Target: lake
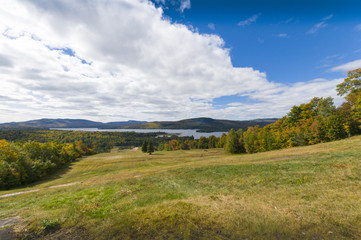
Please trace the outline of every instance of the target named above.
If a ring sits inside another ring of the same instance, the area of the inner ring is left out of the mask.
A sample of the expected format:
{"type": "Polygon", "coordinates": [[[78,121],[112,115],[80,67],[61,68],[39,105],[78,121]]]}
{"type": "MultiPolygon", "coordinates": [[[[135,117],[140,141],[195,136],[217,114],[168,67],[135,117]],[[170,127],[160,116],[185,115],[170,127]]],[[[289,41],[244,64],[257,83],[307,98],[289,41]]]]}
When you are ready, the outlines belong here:
{"type": "Polygon", "coordinates": [[[153,133],[164,132],[170,135],[177,135],[181,137],[188,137],[192,136],[196,139],[198,139],[201,137],[208,137],[212,135],[219,137],[224,133],[227,134],[227,132],[212,132],[208,133],[202,132],[197,132],[197,129],[108,129],[88,128],[50,128],[51,130],[55,130],[76,131],[85,131],[112,132],[127,132],[148,133],[153,133]]]}

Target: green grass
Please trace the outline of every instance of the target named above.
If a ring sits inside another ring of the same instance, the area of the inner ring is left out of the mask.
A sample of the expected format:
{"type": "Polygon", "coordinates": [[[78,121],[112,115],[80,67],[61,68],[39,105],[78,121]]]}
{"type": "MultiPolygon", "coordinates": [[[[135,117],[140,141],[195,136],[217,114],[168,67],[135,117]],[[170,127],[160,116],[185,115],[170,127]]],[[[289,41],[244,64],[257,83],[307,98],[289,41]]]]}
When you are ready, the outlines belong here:
{"type": "Polygon", "coordinates": [[[221,149],[168,152],[157,152],[153,155],[147,155],[137,151],[125,151],[102,154],[84,158],[74,163],[67,169],[61,170],[57,177],[43,181],[31,187],[2,191],[1,195],[13,192],[36,189],[41,190],[0,199],[0,218],[19,215],[24,221],[16,228],[19,237],[27,239],[156,239],[361,239],[361,136],[341,141],[249,155],[228,155],[221,149]],[[49,187],[70,183],[77,183],[73,185],[54,188],[49,187]]]}

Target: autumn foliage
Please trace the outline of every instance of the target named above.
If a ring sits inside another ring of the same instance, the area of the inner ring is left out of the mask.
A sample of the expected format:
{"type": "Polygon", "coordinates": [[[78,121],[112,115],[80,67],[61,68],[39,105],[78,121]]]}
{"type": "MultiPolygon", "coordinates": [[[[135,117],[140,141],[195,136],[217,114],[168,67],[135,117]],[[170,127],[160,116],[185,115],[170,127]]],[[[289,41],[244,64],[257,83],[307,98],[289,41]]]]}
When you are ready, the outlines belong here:
{"type": "Polygon", "coordinates": [[[51,142],[43,143],[34,142],[30,141],[25,143],[14,143],[4,140],[0,140],[0,189],[8,189],[12,187],[33,182],[44,177],[56,169],[84,155],[89,155],[95,152],[91,149],[87,148],[81,141],[72,144],[68,143],[63,144],[51,142]]]}

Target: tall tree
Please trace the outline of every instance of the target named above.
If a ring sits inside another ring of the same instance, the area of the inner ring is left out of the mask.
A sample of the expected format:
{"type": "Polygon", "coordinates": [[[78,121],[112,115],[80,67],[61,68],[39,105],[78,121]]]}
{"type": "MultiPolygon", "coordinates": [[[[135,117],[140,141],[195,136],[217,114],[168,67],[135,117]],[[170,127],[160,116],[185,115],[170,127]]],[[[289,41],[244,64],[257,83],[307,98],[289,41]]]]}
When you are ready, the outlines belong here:
{"type": "Polygon", "coordinates": [[[148,141],[144,140],[142,146],[141,150],[142,150],[143,153],[146,153],[147,151],[147,142],[148,141]]]}
{"type": "Polygon", "coordinates": [[[207,149],[208,147],[208,140],[207,138],[202,136],[198,141],[198,148],[201,149],[207,149]]]}
{"type": "Polygon", "coordinates": [[[342,83],[337,85],[337,89],[338,95],[342,96],[346,94],[345,99],[347,102],[343,107],[344,109],[347,104],[351,112],[350,111],[352,118],[352,122],[349,122],[347,128],[352,130],[352,125],[358,125],[358,126],[355,133],[360,133],[361,119],[361,68],[359,68],[348,72],[347,76],[342,83]]]}
{"type": "Polygon", "coordinates": [[[154,151],[154,147],[153,144],[151,140],[150,139],[147,147],[147,154],[148,152],[150,156],[154,151]]]}
{"type": "Polygon", "coordinates": [[[343,80],[345,81],[337,85],[337,89],[338,95],[342,96],[346,94],[355,93],[360,93],[361,89],[361,68],[359,68],[348,72],[347,76],[349,76],[343,80]]]}
{"type": "Polygon", "coordinates": [[[238,140],[236,132],[235,133],[234,129],[232,129],[228,132],[225,145],[225,150],[230,153],[237,153],[239,151],[238,140]]]}

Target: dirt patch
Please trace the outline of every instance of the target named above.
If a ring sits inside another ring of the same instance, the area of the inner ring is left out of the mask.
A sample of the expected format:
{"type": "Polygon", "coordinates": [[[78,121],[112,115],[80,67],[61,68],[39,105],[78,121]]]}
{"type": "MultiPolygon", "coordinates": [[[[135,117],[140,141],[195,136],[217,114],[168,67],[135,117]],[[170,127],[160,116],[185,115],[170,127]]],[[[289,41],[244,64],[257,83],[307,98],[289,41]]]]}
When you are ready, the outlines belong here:
{"type": "Polygon", "coordinates": [[[0,199],[1,198],[12,196],[21,194],[26,193],[39,191],[41,189],[36,189],[32,190],[24,191],[12,193],[3,195],[0,195],[0,199]]]}
{"type": "MultiPolygon", "coordinates": [[[[0,194],[0,198],[1,198],[17,195],[27,193],[40,191],[40,189],[35,189],[33,190],[23,191],[12,193],[1,195],[0,194]]],[[[82,182],[76,182],[72,183],[64,184],[52,186],[45,188],[42,189],[49,189],[63,187],[69,186],[81,183],[82,182]]]]}
{"type": "Polygon", "coordinates": [[[272,161],[279,160],[286,160],[295,158],[304,156],[302,155],[293,155],[295,156],[290,156],[277,158],[271,159],[272,161]]]}
{"type": "Polygon", "coordinates": [[[63,184],[54,186],[48,187],[49,189],[53,188],[57,188],[62,187],[69,186],[81,183],[82,182],[75,182],[73,183],[63,184]]]}
{"type": "MultiPolygon", "coordinates": [[[[19,222],[20,222],[20,221],[19,217],[14,217],[10,218],[2,219],[0,221],[0,229],[8,227],[14,225],[19,222]]],[[[0,239],[2,239],[1,237],[0,239]]]]}
{"type": "Polygon", "coordinates": [[[18,217],[14,217],[12,218],[8,218],[0,220],[0,239],[3,240],[10,240],[14,239],[14,234],[13,236],[14,230],[14,225],[20,222],[20,220],[18,217]]]}

